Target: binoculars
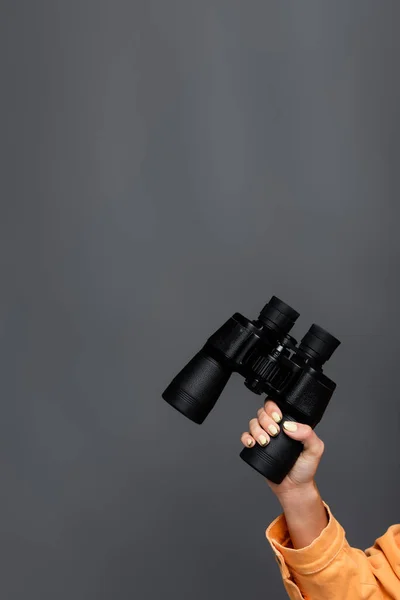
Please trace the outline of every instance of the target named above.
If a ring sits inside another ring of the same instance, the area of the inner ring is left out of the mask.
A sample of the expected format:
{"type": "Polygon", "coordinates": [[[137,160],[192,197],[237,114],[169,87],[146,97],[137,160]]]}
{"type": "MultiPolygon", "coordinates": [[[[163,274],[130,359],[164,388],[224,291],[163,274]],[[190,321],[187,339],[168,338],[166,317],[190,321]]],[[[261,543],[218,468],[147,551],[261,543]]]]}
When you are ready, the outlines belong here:
{"type": "MultiPolygon", "coordinates": [[[[237,312],[210,336],[203,347],[174,378],[162,394],[164,400],[194,423],[201,424],[213,408],[233,372],[237,372],[245,378],[244,385],[256,394],[266,393],[279,407],[283,416],[282,421],[295,421],[307,424],[313,428],[319,423],[337,385],[323,373],[322,368],[341,342],[316,324],[312,325],[299,344],[288,334],[300,314],[274,295],[261,311],[257,320],[251,321],[237,312]]],[[[252,448],[244,448],[239,455],[244,461],[269,480],[277,484],[281,483],[293,467],[303,448],[302,443],[289,437],[281,429],[276,437],[272,437],[268,445],[263,447],[256,443],[252,448]]]]}

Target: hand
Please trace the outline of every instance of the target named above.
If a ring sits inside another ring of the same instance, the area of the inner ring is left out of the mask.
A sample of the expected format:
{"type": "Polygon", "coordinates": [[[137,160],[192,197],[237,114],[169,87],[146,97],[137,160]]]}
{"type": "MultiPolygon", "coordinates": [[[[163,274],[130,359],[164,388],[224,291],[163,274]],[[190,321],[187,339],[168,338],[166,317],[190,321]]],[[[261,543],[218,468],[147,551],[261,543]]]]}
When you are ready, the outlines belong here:
{"type": "MultiPolygon", "coordinates": [[[[305,424],[297,423],[297,430],[293,432],[289,431],[282,427],[282,432],[278,435],[287,435],[291,438],[303,443],[304,448],[292,469],[280,484],[276,484],[267,479],[266,480],[269,486],[279,499],[293,492],[301,491],[313,486],[316,472],[324,450],[324,443],[310,426],[305,424]]],[[[281,421],[282,417],[282,413],[277,404],[270,400],[266,400],[264,407],[259,409],[257,413],[257,418],[253,418],[249,423],[249,432],[244,432],[241,437],[242,443],[247,447],[252,447],[256,442],[265,447],[269,442],[271,438],[278,434],[268,430],[269,426],[275,426],[279,433],[280,428],[277,423],[281,421]]]]}

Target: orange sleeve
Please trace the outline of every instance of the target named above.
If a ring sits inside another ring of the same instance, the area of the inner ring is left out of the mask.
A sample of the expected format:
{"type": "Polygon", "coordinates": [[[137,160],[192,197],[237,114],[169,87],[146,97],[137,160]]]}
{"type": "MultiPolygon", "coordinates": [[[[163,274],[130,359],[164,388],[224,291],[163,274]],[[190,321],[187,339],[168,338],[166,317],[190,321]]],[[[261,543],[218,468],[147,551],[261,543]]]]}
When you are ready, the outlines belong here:
{"type": "Polygon", "coordinates": [[[265,533],[277,560],[285,588],[291,600],[315,599],[323,597],[332,600],[389,600],[400,599],[400,525],[392,525],[382,537],[377,539],[374,545],[364,551],[350,546],[346,538],[345,530],[333,515],[329,506],[323,501],[328,517],[328,525],[310,545],[299,549],[293,549],[284,514],[278,516],[268,527],[265,533]]]}

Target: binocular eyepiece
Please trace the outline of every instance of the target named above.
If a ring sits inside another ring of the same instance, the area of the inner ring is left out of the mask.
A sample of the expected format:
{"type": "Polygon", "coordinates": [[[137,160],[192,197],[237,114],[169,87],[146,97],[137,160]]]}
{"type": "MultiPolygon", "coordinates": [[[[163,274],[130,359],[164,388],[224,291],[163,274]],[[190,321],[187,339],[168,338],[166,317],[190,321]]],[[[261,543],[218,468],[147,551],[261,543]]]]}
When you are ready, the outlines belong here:
{"type": "MultiPolygon", "coordinates": [[[[203,347],[174,378],[162,395],[163,399],[193,422],[201,424],[214,407],[232,373],[236,372],[245,377],[245,386],[256,394],[267,393],[280,406],[284,420],[293,420],[308,424],[314,428],[320,420],[336,387],[335,383],[322,374],[322,366],[331,356],[341,342],[316,324],[312,325],[297,347],[297,341],[289,334],[300,314],[274,295],[260,312],[257,320],[251,321],[239,313],[235,314],[210,336],[203,347]]],[[[293,466],[302,449],[302,444],[279,432],[278,436],[271,439],[267,447],[256,446],[244,449],[239,456],[273,483],[280,483],[293,466]]]]}
{"type": "MultiPolygon", "coordinates": [[[[273,296],[260,313],[258,320],[267,328],[275,331],[282,335],[287,335],[294,325],[298,317],[300,316],[298,312],[274,296],[273,296]]],[[[314,323],[300,343],[300,347],[304,352],[308,352],[311,358],[315,358],[321,365],[329,359],[340,343],[339,341],[326,331],[314,323]]]]}

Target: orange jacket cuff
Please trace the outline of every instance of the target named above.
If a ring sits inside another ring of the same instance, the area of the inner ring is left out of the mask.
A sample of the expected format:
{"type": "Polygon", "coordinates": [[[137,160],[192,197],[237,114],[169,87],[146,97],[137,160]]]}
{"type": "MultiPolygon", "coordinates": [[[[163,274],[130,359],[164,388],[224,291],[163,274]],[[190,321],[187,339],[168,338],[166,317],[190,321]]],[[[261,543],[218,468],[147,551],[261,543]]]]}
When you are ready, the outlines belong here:
{"type": "Polygon", "coordinates": [[[332,514],[328,505],[323,501],[328,517],[328,524],[317,538],[309,545],[303,548],[297,549],[293,548],[284,513],[278,516],[267,528],[265,534],[274,552],[282,570],[284,576],[289,578],[290,574],[288,567],[292,570],[300,574],[310,574],[323,569],[335,558],[342,548],[345,540],[345,532],[343,528],[332,514]]]}

